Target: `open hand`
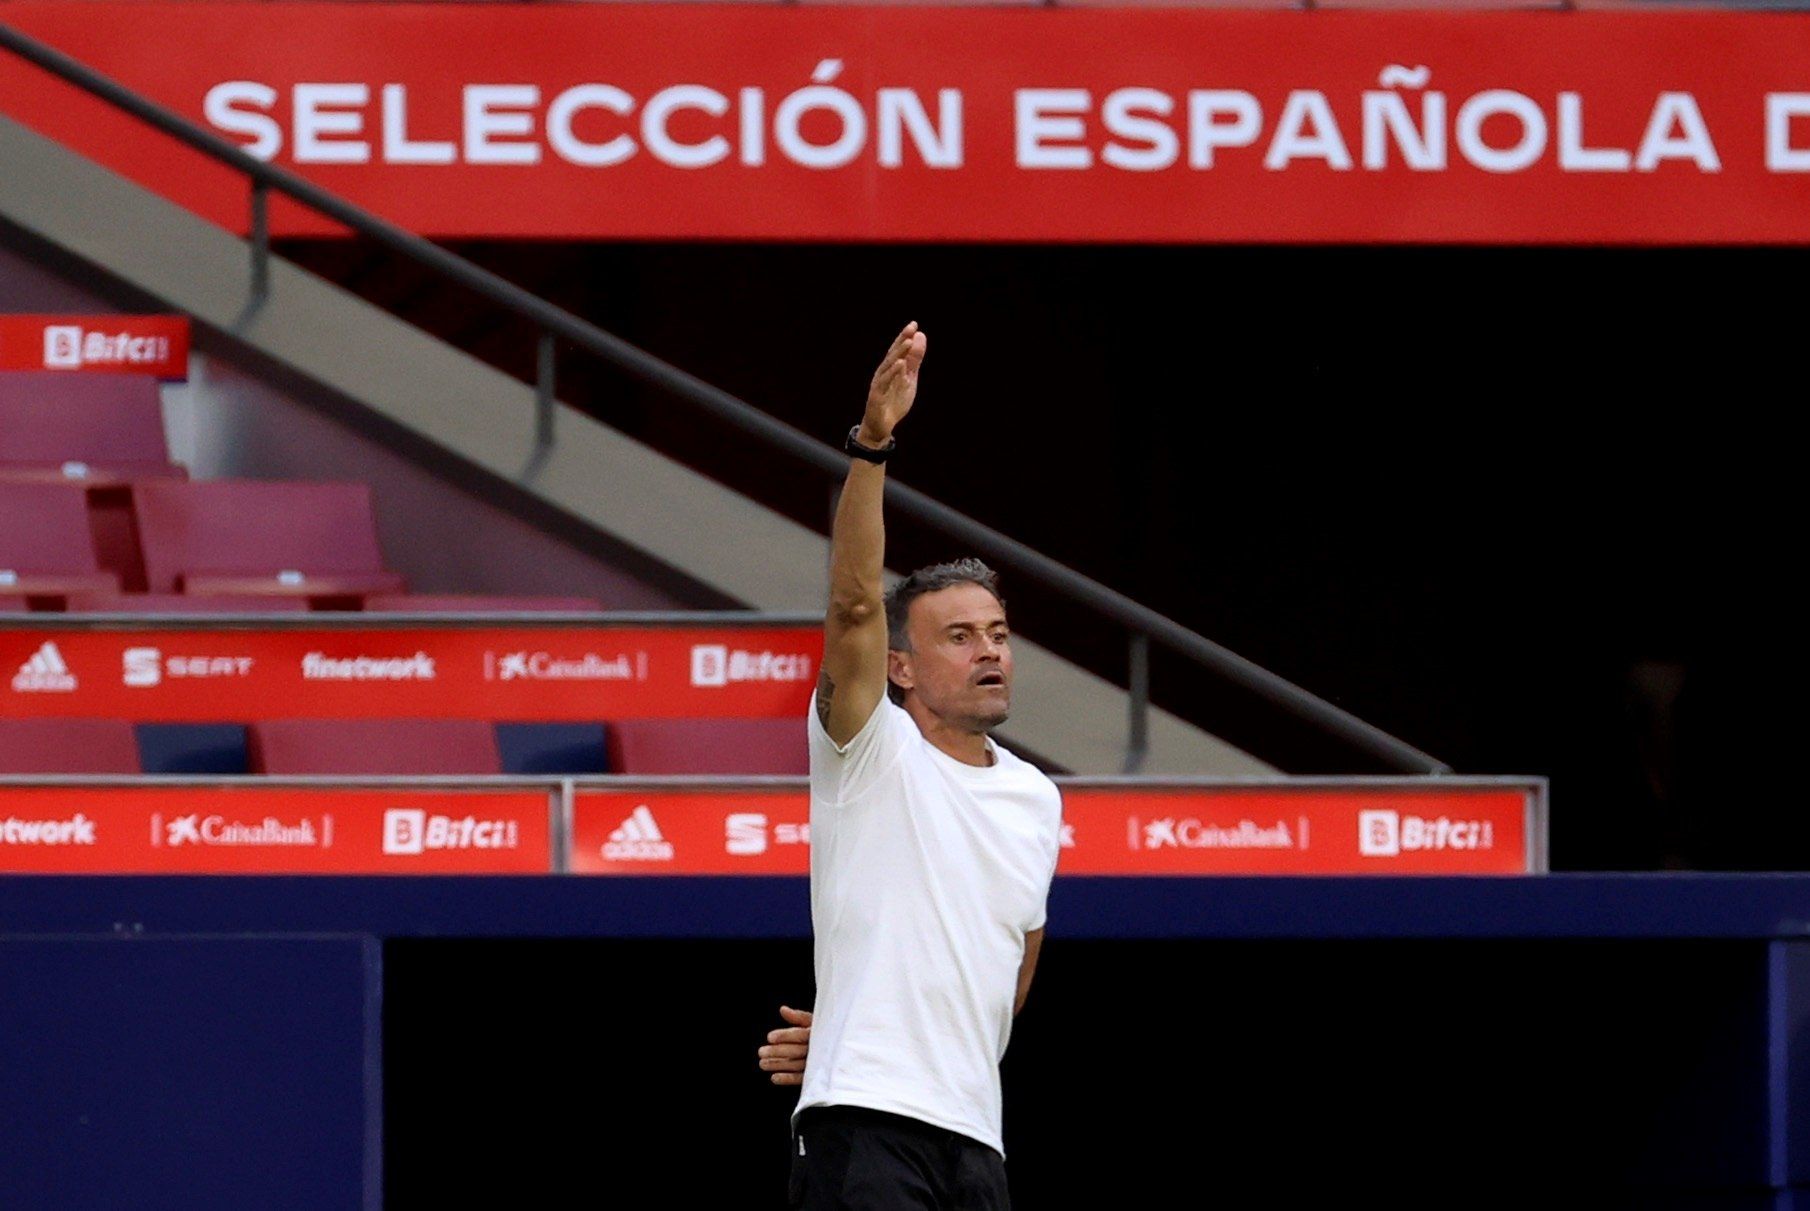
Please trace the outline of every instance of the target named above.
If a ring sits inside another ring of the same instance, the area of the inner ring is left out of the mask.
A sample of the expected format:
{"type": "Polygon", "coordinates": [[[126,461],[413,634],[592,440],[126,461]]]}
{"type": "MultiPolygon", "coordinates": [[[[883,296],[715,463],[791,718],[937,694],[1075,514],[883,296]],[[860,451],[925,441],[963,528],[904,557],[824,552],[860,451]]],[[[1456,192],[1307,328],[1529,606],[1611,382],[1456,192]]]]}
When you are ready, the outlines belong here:
{"type": "Polygon", "coordinates": [[[891,438],[895,427],[911,409],[917,392],[919,372],[927,347],[927,338],[914,321],[906,325],[896,337],[873,377],[858,438],[864,444],[876,447],[884,446],[891,438]]]}
{"type": "Polygon", "coordinates": [[[791,1026],[771,1031],[767,1037],[767,1044],[759,1048],[759,1065],[774,1085],[801,1086],[808,1053],[813,1016],[810,1011],[781,1006],[780,1015],[791,1026]]]}

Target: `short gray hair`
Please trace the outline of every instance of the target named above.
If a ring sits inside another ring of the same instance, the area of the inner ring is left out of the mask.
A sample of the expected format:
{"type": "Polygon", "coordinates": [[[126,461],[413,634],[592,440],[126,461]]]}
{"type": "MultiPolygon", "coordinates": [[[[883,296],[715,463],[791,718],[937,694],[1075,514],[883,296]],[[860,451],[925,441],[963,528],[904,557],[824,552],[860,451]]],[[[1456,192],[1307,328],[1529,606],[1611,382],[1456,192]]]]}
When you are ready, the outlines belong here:
{"type": "MultiPolygon", "coordinates": [[[[975,584],[989,591],[1004,609],[1005,604],[998,574],[980,559],[969,557],[918,568],[886,592],[884,602],[888,631],[888,645],[891,650],[912,651],[906,629],[911,603],[923,595],[963,584],[975,584]]],[[[904,690],[888,680],[888,694],[895,703],[902,702],[904,690]]]]}

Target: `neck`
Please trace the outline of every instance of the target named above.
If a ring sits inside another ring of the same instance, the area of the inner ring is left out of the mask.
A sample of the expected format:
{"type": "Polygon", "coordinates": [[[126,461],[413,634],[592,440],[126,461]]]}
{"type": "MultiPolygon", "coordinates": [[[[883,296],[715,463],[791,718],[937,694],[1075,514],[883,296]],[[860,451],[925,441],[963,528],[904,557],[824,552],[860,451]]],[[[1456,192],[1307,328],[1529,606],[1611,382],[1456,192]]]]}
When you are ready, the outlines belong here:
{"type": "Polygon", "coordinates": [[[927,710],[914,696],[907,696],[904,706],[927,740],[943,753],[964,764],[979,767],[987,767],[994,764],[994,758],[987,745],[986,733],[957,726],[927,710]]]}

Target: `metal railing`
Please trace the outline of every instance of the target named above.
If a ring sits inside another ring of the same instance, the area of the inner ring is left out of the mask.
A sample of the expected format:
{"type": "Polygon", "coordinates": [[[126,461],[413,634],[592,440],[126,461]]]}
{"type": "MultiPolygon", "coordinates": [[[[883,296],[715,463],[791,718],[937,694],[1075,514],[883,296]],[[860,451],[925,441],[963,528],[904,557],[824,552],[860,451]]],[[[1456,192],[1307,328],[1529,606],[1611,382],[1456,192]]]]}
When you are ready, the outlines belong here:
{"type": "MultiPolygon", "coordinates": [[[[49,45],[0,22],[0,47],[246,176],[250,189],[250,277],[254,304],[269,291],[268,194],[275,191],[436,272],[537,327],[536,452],[542,456],[554,443],[554,342],[559,339],[794,458],[836,483],[847,474],[844,453],[478,266],[336,196],[289,171],[253,158],[233,143],[112,80],[49,45]]],[[[1128,638],[1130,700],[1125,770],[1134,773],[1143,765],[1149,742],[1149,660],[1152,641],[1400,771],[1449,774],[1449,765],[1147,607],[920,492],[894,480],[886,484],[886,500],[896,513],[944,534],[1017,577],[1033,580],[1124,628],[1128,638]]]]}

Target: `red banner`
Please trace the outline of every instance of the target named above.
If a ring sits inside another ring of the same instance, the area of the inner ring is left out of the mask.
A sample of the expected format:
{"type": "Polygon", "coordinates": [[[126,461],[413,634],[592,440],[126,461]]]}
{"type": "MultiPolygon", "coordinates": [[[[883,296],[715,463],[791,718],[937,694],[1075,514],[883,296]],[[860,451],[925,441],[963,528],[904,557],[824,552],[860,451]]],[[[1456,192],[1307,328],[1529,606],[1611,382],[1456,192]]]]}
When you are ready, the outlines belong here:
{"type": "Polygon", "coordinates": [[[0,717],[42,716],[120,718],[142,722],[225,722],[283,718],[407,717],[529,721],[587,721],[631,718],[803,716],[815,679],[823,639],[817,628],[574,627],[472,628],[295,627],[275,620],[258,630],[219,628],[118,630],[0,626],[0,717]]]}
{"type": "MultiPolygon", "coordinates": [[[[106,8],[58,2],[4,3],[0,17],[183,114],[405,226],[433,237],[1350,242],[1804,242],[1810,230],[1810,16],[1783,13],[1267,12],[1179,9],[1060,10],[898,6],[245,4],[151,2],[106,8]]],[[[0,73],[0,109],[233,228],[248,223],[244,181],[40,73],[17,64],[0,73]]],[[[272,214],[281,233],[334,230],[290,206],[272,214]]]]}
{"type": "Polygon", "coordinates": [[[279,787],[166,786],[0,787],[0,874],[495,874],[548,872],[552,867],[551,798],[549,789],[474,789],[279,787]]]}
{"type": "Polygon", "coordinates": [[[75,315],[0,315],[0,371],[29,370],[142,374],[166,380],[186,380],[190,337],[189,320],[183,316],[75,315]]]}
{"type": "MultiPolygon", "coordinates": [[[[1060,875],[1284,875],[1522,874],[1536,869],[1534,786],[1467,785],[1439,784],[1248,785],[1177,789],[1065,786],[1060,875]]],[[[693,791],[580,789],[575,796],[569,863],[575,873],[626,875],[803,875],[809,872],[809,802],[801,788],[734,788],[693,791]]]]}

